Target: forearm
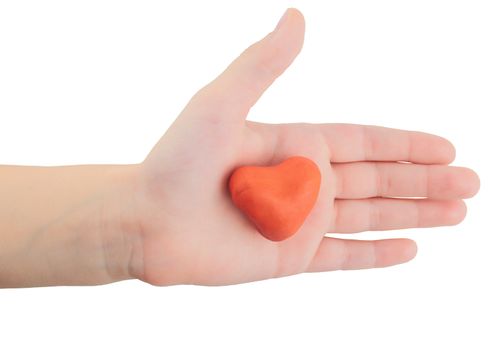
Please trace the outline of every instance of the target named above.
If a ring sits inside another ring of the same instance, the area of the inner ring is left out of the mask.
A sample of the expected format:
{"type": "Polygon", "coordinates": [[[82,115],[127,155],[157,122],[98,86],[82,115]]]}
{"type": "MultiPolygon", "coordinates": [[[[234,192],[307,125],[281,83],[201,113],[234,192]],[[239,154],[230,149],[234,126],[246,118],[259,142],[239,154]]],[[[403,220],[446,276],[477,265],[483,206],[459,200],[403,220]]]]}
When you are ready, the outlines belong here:
{"type": "Polygon", "coordinates": [[[0,287],[19,287],[53,285],[90,285],[107,283],[133,277],[134,273],[130,267],[139,265],[130,260],[141,257],[140,231],[137,223],[134,197],[136,165],[87,165],[83,166],[48,167],[0,166],[0,287]]]}

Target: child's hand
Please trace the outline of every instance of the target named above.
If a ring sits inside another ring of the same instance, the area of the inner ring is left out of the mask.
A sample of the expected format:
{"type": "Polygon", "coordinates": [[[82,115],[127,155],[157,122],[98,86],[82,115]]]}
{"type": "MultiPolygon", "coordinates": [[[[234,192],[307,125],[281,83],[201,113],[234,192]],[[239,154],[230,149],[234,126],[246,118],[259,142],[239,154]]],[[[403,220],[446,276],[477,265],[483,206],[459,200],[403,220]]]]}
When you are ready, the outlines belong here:
{"type": "Polygon", "coordinates": [[[416,244],[408,238],[372,241],[347,240],[324,237],[327,232],[350,233],[364,231],[427,227],[457,224],[464,218],[466,207],[461,199],[471,197],[479,190],[478,176],[472,170],[446,166],[454,159],[455,151],[449,141],[433,135],[367,126],[335,124],[298,124],[270,125],[245,121],[248,111],[267,88],[291,63],[302,47],[304,32],[303,16],[296,10],[289,10],[275,31],[247,49],[224,73],[197,93],[141,166],[141,185],[137,195],[140,214],[141,242],[131,258],[134,274],[147,282],[160,285],[182,283],[213,285],[238,283],[313,271],[382,267],[406,262],[416,255],[416,244]],[[294,155],[303,155],[316,162],[322,173],[322,183],[317,203],[299,232],[286,241],[277,243],[266,240],[232,203],[227,188],[227,180],[233,169],[242,165],[272,165],[294,155]],[[427,197],[427,199],[394,199],[397,197],[427,197]]]}

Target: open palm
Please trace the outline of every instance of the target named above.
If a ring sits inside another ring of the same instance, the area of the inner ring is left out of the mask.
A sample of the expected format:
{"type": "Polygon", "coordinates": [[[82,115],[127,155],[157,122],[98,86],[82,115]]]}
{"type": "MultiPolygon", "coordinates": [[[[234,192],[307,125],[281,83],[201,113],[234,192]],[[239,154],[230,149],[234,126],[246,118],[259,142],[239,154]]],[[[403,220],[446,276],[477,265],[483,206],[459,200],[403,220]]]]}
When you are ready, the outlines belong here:
{"type": "Polygon", "coordinates": [[[156,285],[183,283],[214,285],[239,283],[306,272],[381,267],[401,263],[412,259],[416,252],[416,244],[407,238],[370,241],[340,239],[324,236],[331,232],[342,233],[458,224],[464,217],[466,209],[462,199],[474,195],[478,189],[478,178],[471,170],[446,166],[453,160],[455,151],[449,141],[433,135],[376,127],[339,124],[264,124],[245,121],[249,110],[267,88],[290,64],[301,49],[304,35],[304,21],[300,11],[289,9],[276,29],[260,41],[251,46],[216,79],[198,92],[141,165],[141,185],[137,195],[140,211],[141,243],[132,260],[139,278],[156,285]],[[316,205],[299,231],[292,237],[282,242],[272,242],[262,237],[253,225],[231,202],[226,183],[232,170],[241,165],[274,165],[293,155],[304,155],[316,162],[322,174],[321,188],[316,205]]]}

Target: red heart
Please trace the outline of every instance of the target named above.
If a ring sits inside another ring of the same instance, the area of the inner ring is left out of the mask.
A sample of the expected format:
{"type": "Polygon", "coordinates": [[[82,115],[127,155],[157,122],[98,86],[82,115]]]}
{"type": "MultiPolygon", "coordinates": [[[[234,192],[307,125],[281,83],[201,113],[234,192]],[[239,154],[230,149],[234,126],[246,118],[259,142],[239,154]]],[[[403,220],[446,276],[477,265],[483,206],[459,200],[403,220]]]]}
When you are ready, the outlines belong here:
{"type": "Polygon", "coordinates": [[[274,241],[284,240],[296,233],[303,223],[315,204],[319,191],[321,180],[321,174],[316,164],[308,158],[296,156],[287,159],[278,165],[266,167],[252,166],[245,166],[237,168],[230,177],[229,186],[231,197],[236,206],[245,213],[250,220],[255,224],[261,234],[268,239],[274,241]]]}

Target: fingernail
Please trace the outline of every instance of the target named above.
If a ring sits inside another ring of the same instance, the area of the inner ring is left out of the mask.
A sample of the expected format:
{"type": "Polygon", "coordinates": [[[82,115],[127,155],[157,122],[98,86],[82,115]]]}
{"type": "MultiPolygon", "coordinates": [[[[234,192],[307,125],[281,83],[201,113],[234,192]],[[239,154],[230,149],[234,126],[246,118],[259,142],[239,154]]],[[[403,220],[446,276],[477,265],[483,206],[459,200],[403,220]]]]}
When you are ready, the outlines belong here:
{"type": "Polygon", "coordinates": [[[278,31],[281,27],[286,21],[286,19],[288,16],[289,9],[287,9],[282,16],[277,24],[277,25],[274,30],[274,31],[278,31]]]}

